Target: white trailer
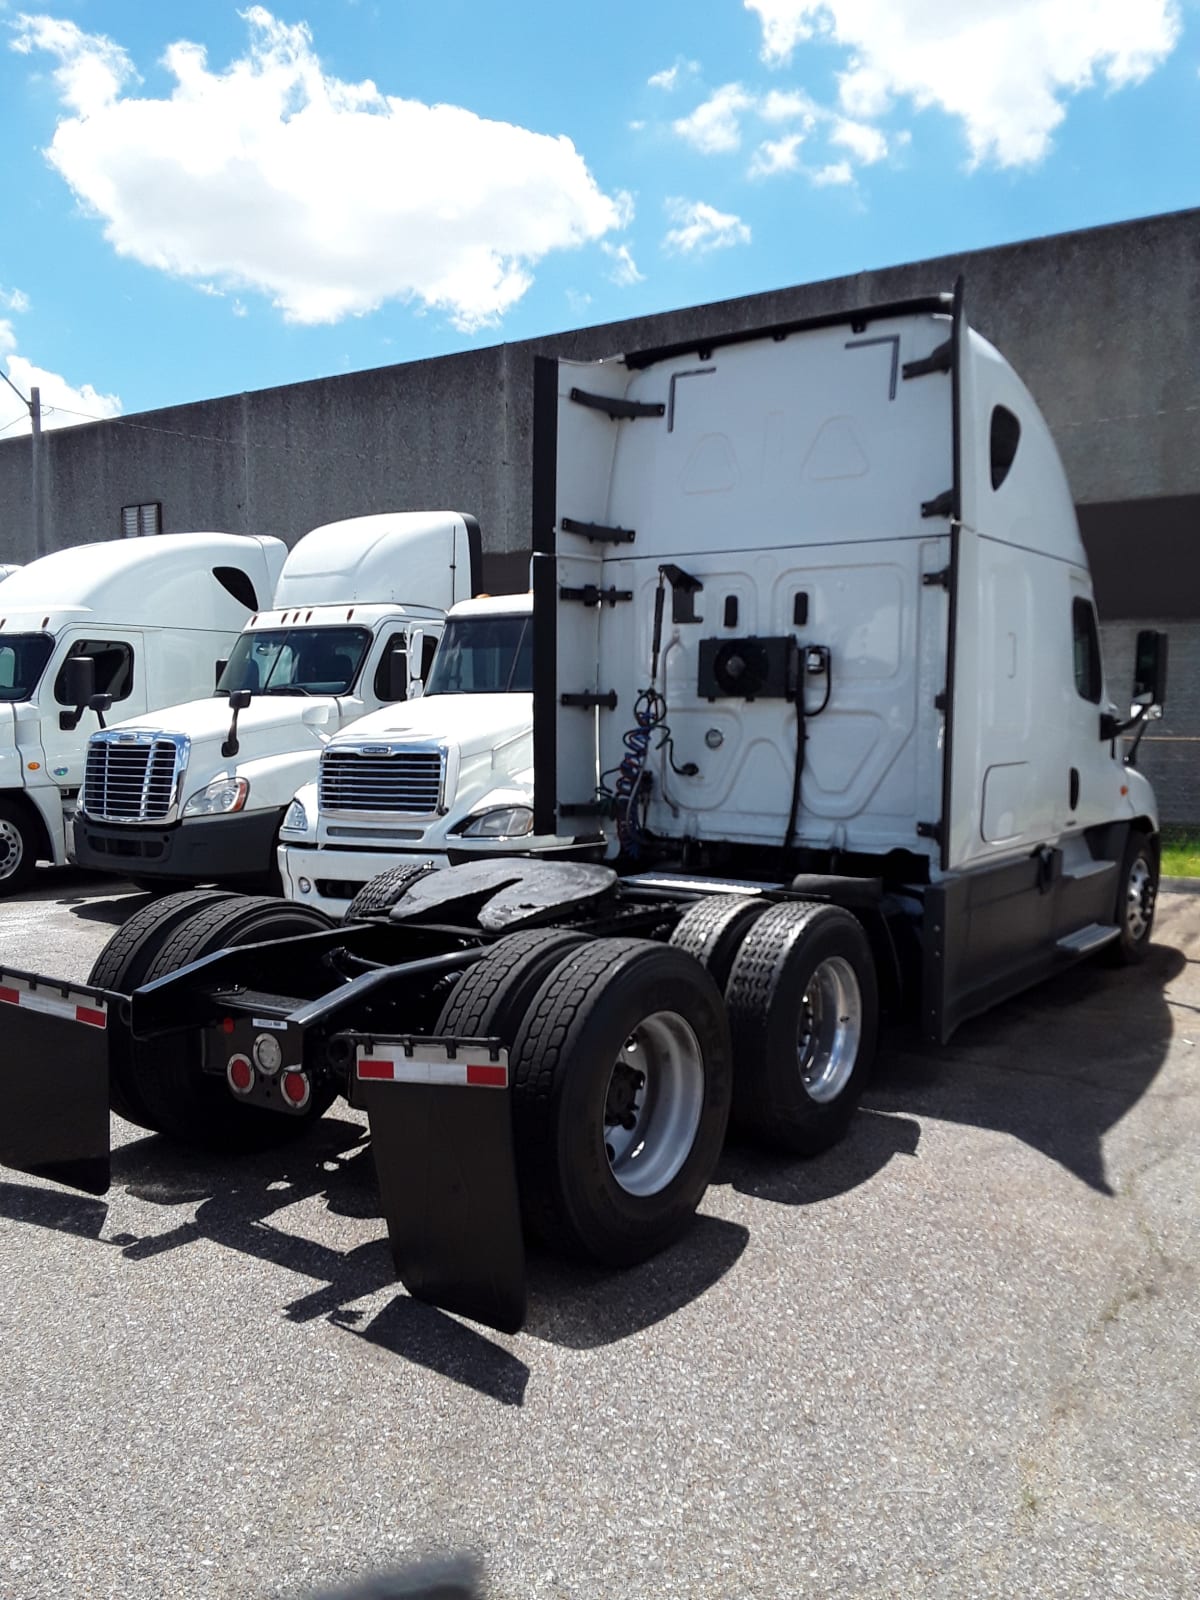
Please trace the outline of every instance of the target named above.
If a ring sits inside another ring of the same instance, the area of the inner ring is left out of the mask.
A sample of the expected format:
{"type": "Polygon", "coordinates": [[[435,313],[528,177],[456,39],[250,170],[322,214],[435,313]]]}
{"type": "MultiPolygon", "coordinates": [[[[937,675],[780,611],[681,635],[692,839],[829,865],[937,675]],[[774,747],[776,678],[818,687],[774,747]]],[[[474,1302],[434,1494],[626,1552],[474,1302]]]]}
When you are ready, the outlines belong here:
{"type": "Polygon", "coordinates": [[[225,656],[247,618],[273,590],[287,550],[279,539],[197,531],[150,539],[100,542],[53,553],[15,570],[5,579],[0,604],[0,895],[25,887],[39,859],[60,865],[67,859],[70,824],[82,782],[88,736],[104,716],[89,706],[94,693],[110,699],[122,715],[139,714],[212,687],[217,660],[225,656]]]}
{"type": "MultiPolygon", "coordinates": [[[[538,358],[534,378],[533,829],[544,834],[594,827],[607,841],[612,866],[522,859],[475,862],[387,882],[374,912],[339,926],[305,905],[237,897],[167,903],[135,916],[103,952],[89,984],[65,996],[108,1028],[58,1023],[56,1078],[14,1072],[25,1110],[0,1128],[0,1160],[99,1187],[108,1173],[106,1098],[150,1129],[227,1146],[302,1128],[341,1092],[366,1111],[397,1272],[414,1295],[505,1329],[525,1315],[524,1234],[608,1266],[638,1262],[679,1237],[711,1180],[731,1114],[751,1137],[794,1154],[815,1154],[841,1137],[865,1088],[881,1018],[909,1012],[933,1046],[968,1016],[1096,952],[1137,963],[1150,943],[1158,869],[1155,798],[1117,738],[1155,715],[1165,692],[1165,640],[1142,636],[1130,717],[1120,717],[1105,691],[1088,572],[1067,487],[1047,426],[1014,372],[966,323],[957,292],[579,365],[538,358]],[[65,1133],[59,1107],[89,1105],[65,1133]]],[[[61,985],[14,971],[0,980],[18,999],[17,1056],[46,1060],[51,1022],[35,1006],[61,985]]]]}
{"type": "Polygon", "coordinates": [[[340,729],[378,707],[419,691],[449,606],[478,587],[480,532],[473,517],[441,511],[369,515],[328,524],[309,532],[288,554],[269,606],[250,618],[219,678],[216,693],[123,722],[93,736],[74,834],[74,855],[79,864],[99,870],[122,870],[149,887],[213,880],[275,885],[275,854],[281,821],[297,789],[315,774],[321,749],[340,729]],[[170,779],[159,787],[141,788],[135,780],[158,762],[170,779]]]}
{"type": "Polygon", "coordinates": [[[452,608],[420,698],[383,708],[353,723],[323,747],[317,780],[299,790],[280,827],[279,869],[285,895],[336,917],[353,916],[409,880],[410,869],[433,869],[499,854],[600,860],[606,841],[594,825],[565,837],[534,832],[532,802],[532,595],[526,594],[470,599],[452,608]],[[362,891],[389,868],[394,875],[364,898],[362,891]]]}

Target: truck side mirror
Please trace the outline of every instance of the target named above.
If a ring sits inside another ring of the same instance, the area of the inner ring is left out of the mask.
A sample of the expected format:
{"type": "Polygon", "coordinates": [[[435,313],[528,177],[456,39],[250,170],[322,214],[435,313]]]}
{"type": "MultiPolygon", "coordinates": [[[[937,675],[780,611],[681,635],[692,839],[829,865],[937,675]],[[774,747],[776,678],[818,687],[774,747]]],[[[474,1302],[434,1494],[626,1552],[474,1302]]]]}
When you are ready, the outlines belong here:
{"type": "Polygon", "coordinates": [[[252,695],[249,689],[236,690],[229,693],[229,704],[232,711],[238,711],[248,708],[251,703],[252,695]]]}
{"type": "Polygon", "coordinates": [[[99,725],[101,729],[105,728],[104,714],[110,710],[113,702],[113,697],[111,693],[95,693],[88,699],[88,708],[96,713],[99,725]]]}
{"type": "Polygon", "coordinates": [[[408,694],[408,656],[403,644],[396,644],[391,650],[388,657],[385,683],[387,700],[394,702],[405,699],[408,694]]]}
{"type": "Polygon", "coordinates": [[[60,711],[59,722],[60,730],[69,731],[77,727],[84,711],[95,694],[95,659],[89,655],[69,656],[64,664],[62,676],[64,696],[73,709],[60,711]]]}
{"type": "Polygon", "coordinates": [[[218,658],[215,664],[215,668],[214,687],[218,687],[222,676],[228,664],[228,658],[218,658]]]}
{"type": "Polygon", "coordinates": [[[423,630],[418,628],[410,631],[408,642],[408,655],[414,669],[408,676],[407,698],[419,698],[423,691],[423,675],[421,669],[425,654],[426,636],[423,630]]]}
{"type": "Polygon", "coordinates": [[[1168,654],[1168,634],[1153,630],[1140,630],[1137,636],[1133,696],[1135,704],[1160,707],[1165,703],[1168,654]]]}
{"type": "Polygon", "coordinates": [[[249,707],[253,695],[248,688],[230,692],[228,699],[232,714],[231,722],[227,737],[221,747],[222,757],[227,760],[237,755],[240,748],[237,732],[239,711],[249,707]]]}

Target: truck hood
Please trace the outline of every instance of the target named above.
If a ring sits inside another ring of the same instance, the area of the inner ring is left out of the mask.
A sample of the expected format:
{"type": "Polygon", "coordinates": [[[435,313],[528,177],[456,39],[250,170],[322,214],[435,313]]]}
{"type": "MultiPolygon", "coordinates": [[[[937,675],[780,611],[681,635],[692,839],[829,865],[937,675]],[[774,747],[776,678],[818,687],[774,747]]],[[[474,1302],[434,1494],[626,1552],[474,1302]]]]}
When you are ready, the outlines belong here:
{"type": "MultiPolygon", "coordinates": [[[[337,701],[331,697],[266,695],[253,697],[249,706],[238,714],[238,731],[242,760],[279,750],[298,747],[310,741],[314,747],[320,743],[319,734],[338,725],[337,701]],[[329,709],[328,723],[314,726],[304,724],[304,713],[322,707],[329,709]]],[[[212,742],[222,742],[228,733],[233,715],[226,699],[213,697],[156,710],[152,718],[137,718],[108,726],[131,732],[186,734],[194,748],[212,742]]]]}
{"type": "Polygon", "coordinates": [[[329,742],[328,749],[378,740],[454,745],[465,755],[492,750],[519,738],[532,735],[532,695],[528,693],[505,694],[437,695],[399,702],[362,717],[329,742]]]}

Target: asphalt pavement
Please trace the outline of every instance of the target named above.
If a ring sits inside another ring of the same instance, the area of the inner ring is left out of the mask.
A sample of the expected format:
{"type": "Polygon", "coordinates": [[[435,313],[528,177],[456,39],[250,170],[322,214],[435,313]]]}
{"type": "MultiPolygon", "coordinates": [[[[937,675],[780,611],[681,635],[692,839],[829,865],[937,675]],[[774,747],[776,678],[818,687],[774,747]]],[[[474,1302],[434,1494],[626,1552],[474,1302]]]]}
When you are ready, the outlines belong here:
{"type": "MultiPolygon", "coordinates": [[[[535,1257],[527,1329],[508,1338],[419,1305],[394,1284],[361,1117],[335,1107],[308,1145],[237,1163],[197,1158],[115,1120],[114,1187],[103,1200],[3,1173],[0,1199],[0,1594],[14,1599],[307,1596],[436,1558],[472,1558],[488,1599],[887,1600],[1193,1599],[1200,1590],[1200,1093],[1200,896],[1164,894],[1150,961],[1133,971],[1084,966],[963,1027],[947,1049],[930,1053],[904,1032],[886,1036],[875,1085],[843,1146],[813,1162],[729,1149],[695,1227],[675,1249],[634,1271],[607,1275],[535,1257]]],[[[126,885],[46,870],[33,891],[0,907],[0,961],[80,980],[113,928],[145,900],[126,885]]],[[[5,1073],[37,1069],[7,1057],[5,1073]]]]}

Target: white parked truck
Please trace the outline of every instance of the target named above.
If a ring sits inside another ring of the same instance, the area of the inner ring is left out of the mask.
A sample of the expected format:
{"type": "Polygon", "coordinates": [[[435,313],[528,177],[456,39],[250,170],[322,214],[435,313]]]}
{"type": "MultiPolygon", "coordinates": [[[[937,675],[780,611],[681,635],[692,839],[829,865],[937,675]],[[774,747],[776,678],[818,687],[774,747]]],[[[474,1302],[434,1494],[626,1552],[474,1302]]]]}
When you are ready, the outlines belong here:
{"type": "Polygon", "coordinates": [[[603,838],[594,824],[582,838],[535,834],[532,826],[532,596],[511,595],[465,600],[452,608],[420,698],[385,707],[355,722],[324,745],[317,779],[298,791],[280,829],[279,868],[285,895],[337,917],[363,909],[362,890],[385,870],[443,866],[499,854],[586,859],[603,853],[603,838]]]}
{"type": "Polygon", "coordinates": [[[21,569],[20,564],[0,564],[0,581],[2,581],[21,569]]]}
{"type": "Polygon", "coordinates": [[[21,1107],[0,1126],[0,1160],[99,1188],[107,1178],[109,1103],[146,1127],[228,1148],[304,1127],[341,1093],[366,1111],[396,1269],[412,1294],[503,1329],[520,1325],[525,1309],[524,1234],[610,1267],[640,1261],[680,1236],[713,1176],[731,1113],[749,1136],[797,1155],[822,1151],[848,1127],[870,1070],[881,1017],[908,1010],[933,1046],[968,1017],[1096,952],[1137,963],[1149,948],[1159,867],[1155,797],[1119,737],[1152,717],[1165,695],[1165,640],[1142,635],[1130,716],[1120,717],[1105,692],[1088,569],[1062,467],[1035,402],[1001,355],[966,325],[960,288],[937,296],[642,351],[588,367],[538,358],[534,375],[534,829],[548,835],[594,825],[610,843],[612,865],[500,858],[411,875],[360,920],[333,926],[312,907],[284,901],[177,897],[135,915],[104,950],[86,986],[0,971],[0,990],[13,1004],[6,1091],[21,1107]]]}
{"type": "Polygon", "coordinates": [[[0,895],[25,887],[38,859],[60,864],[67,860],[70,824],[83,778],[88,735],[103,721],[105,698],[123,715],[141,714],[211,687],[217,662],[224,657],[250,614],[271,594],[287,552],[282,540],[196,531],[149,539],[105,541],[53,553],[15,570],[5,579],[0,600],[0,895]],[[100,694],[99,711],[89,705],[100,694]]]}
{"type": "Polygon", "coordinates": [[[74,833],[74,858],[84,867],[123,871],[142,882],[273,881],[279,825],[296,790],[316,771],[319,753],[332,734],[369,711],[419,690],[449,605],[476,590],[480,560],[479,528],[473,517],[442,511],[369,515],[329,524],[309,532],[288,554],[268,608],[250,618],[219,678],[216,693],[112,726],[92,738],[74,833]],[[157,786],[138,787],[138,776],[160,766],[167,780],[157,786]]]}

